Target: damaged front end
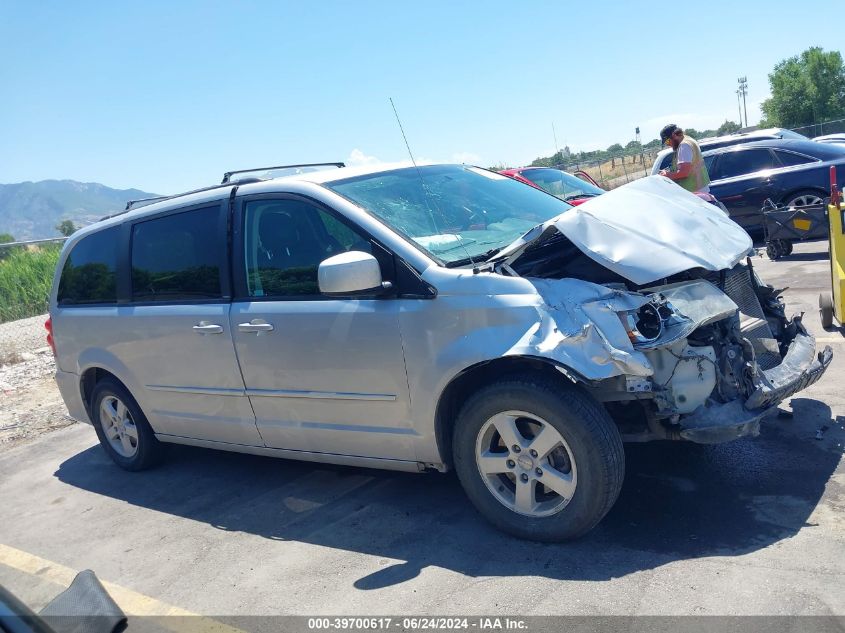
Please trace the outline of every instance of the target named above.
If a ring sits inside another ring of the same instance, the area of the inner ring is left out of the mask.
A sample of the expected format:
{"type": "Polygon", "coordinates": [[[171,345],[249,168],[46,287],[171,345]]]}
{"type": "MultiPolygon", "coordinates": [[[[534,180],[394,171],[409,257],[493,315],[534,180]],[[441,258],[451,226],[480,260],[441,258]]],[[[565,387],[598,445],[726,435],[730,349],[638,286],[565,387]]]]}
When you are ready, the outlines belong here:
{"type": "Polygon", "coordinates": [[[670,439],[684,439],[700,443],[717,443],[759,433],[760,421],[781,402],[817,381],[832,361],[832,352],[829,346],[816,355],[814,339],[803,326],[800,315],[788,320],[778,290],[760,283],[749,261],[700,281],[676,284],[654,290],[655,295],[670,301],[683,314],[712,315],[686,336],[686,340],[663,344],[660,338],[649,343],[652,349],[647,354],[655,370],[652,380],[653,406],[648,409],[648,435],[670,439]],[[728,310],[727,302],[734,304],[734,310],[728,310]]]}
{"type": "Polygon", "coordinates": [[[561,371],[581,381],[610,411],[627,440],[682,439],[702,443],[717,443],[759,433],[760,421],[782,401],[819,380],[833,358],[829,345],[817,355],[814,338],[804,328],[800,315],[788,320],[780,291],[759,281],[748,257],[752,242],[740,227],[708,205],[664,178],[644,178],[595,198],[528,233],[491,262],[498,272],[529,279],[550,309],[543,319],[565,324],[554,330],[547,324],[543,331],[559,333],[544,339],[544,355],[568,366],[561,371]],[[576,357],[574,335],[580,325],[591,337],[582,336],[576,357]]]}
{"type": "Polygon", "coordinates": [[[709,444],[760,433],[760,420],[787,398],[818,381],[834,357],[829,346],[817,355],[813,338],[797,316],[788,320],[780,291],[759,281],[748,256],[752,245],[748,234],[724,215],[663,177],[641,179],[591,200],[526,234],[492,262],[496,271],[529,279],[550,309],[545,316],[543,346],[533,349],[566,366],[562,371],[585,385],[613,416],[626,440],[680,439],[709,444]]]}
{"type": "MultiPolygon", "coordinates": [[[[814,339],[801,323],[801,315],[787,320],[779,291],[758,281],[750,260],[720,273],[687,270],[682,280],[630,291],[613,282],[606,285],[607,296],[580,305],[583,312],[605,332],[613,330],[598,318],[608,312],[615,314],[629,342],[628,366],[624,374],[600,380],[581,379],[596,398],[605,403],[622,428],[624,440],[635,441],[662,439],[688,440],[699,443],[719,443],[759,433],[761,419],[776,408],[777,404],[819,380],[833,358],[829,346],[816,355],[814,339]]],[[[556,294],[553,280],[533,280],[552,307],[565,303],[556,294]]],[[[628,347],[606,335],[607,354],[618,357],[620,348],[628,347]]]]}

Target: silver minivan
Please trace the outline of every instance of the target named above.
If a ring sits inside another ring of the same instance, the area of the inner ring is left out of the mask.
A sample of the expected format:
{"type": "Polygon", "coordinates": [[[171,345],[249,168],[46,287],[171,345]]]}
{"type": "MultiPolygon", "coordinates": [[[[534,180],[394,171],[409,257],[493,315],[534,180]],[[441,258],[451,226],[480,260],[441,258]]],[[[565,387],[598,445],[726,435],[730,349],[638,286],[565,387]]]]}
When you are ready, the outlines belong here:
{"type": "Polygon", "coordinates": [[[818,354],[799,317],[787,319],[778,292],[758,279],[746,257],[752,246],[746,233],[716,209],[662,177],[647,177],[574,207],[537,189],[471,165],[406,165],[319,169],[282,177],[227,175],[222,185],[153,201],[85,228],[66,241],[50,296],[50,339],[57,357],[56,380],[72,417],[92,424],[106,453],[121,467],[138,471],[155,463],[167,442],[294,459],[421,472],[454,468],[471,502],[496,526],[520,537],[553,541],[577,537],[595,526],[613,505],[624,477],[623,441],[669,440],[716,443],[758,433],[762,419],[784,399],[819,379],[831,361],[830,347],[818,354]]]}

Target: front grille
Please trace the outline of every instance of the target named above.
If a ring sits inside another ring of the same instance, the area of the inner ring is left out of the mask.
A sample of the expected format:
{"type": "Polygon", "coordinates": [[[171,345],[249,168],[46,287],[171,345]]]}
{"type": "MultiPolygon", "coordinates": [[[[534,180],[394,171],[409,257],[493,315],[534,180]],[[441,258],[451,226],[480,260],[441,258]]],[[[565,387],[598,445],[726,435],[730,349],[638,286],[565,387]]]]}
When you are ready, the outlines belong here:
{"type": "Polygon", "coordinates": [[[751,341],[757,356],[758,363],[763,370],[770,369],[781,363],[781,358],[778,352],[778,346],[759,300],[754,291],[751,276],[751,270],[747,265],[739,264],[727,272],[723,291],[738,305],[740,312],[740,323],[742,334],[751,341]]]}

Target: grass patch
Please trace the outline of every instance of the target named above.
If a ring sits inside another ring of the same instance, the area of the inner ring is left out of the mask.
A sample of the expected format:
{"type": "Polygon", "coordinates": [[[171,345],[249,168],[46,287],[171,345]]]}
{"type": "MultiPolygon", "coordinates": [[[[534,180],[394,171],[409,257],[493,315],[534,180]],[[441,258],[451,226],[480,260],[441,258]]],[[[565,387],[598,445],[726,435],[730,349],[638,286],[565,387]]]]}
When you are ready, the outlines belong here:
{"type": "Polygon", "coordinates": [[[48,298],[57,261],[61,248],[60,244],[39,247],[15,248],[0,261],[0,323],[42,314],[47,311],[48,298]]]}

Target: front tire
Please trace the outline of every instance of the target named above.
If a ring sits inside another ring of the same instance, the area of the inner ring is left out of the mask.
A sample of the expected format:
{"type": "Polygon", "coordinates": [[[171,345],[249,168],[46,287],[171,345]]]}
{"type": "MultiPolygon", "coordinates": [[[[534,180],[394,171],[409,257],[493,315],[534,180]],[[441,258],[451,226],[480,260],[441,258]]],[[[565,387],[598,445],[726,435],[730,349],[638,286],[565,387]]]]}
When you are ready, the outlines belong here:
{"type": "Polygon", "coordinates": [[[121,384],[111,379],[105,379],[97,383],[92,394],[91,403],[92,419],[99,441],[110,458],[120,467],[129,471],[139,471],[150,467],[160,460],[162,448],[142,411],[127,389],[121,384]]]}
{"type": "Polygon", "coordinates": [[[460,412],[453,432],[453,458],[456,472],[469,498],[482,515],[499,529],[518,537],[537,541],[556,542],[577,538],[590,530],[606,515],[618,496],[624,477],[624,454],[618,430],[602,406],[578,388],[533,375],[525,375],[506,379],[483,388],[470,398],[460,412]]]}

